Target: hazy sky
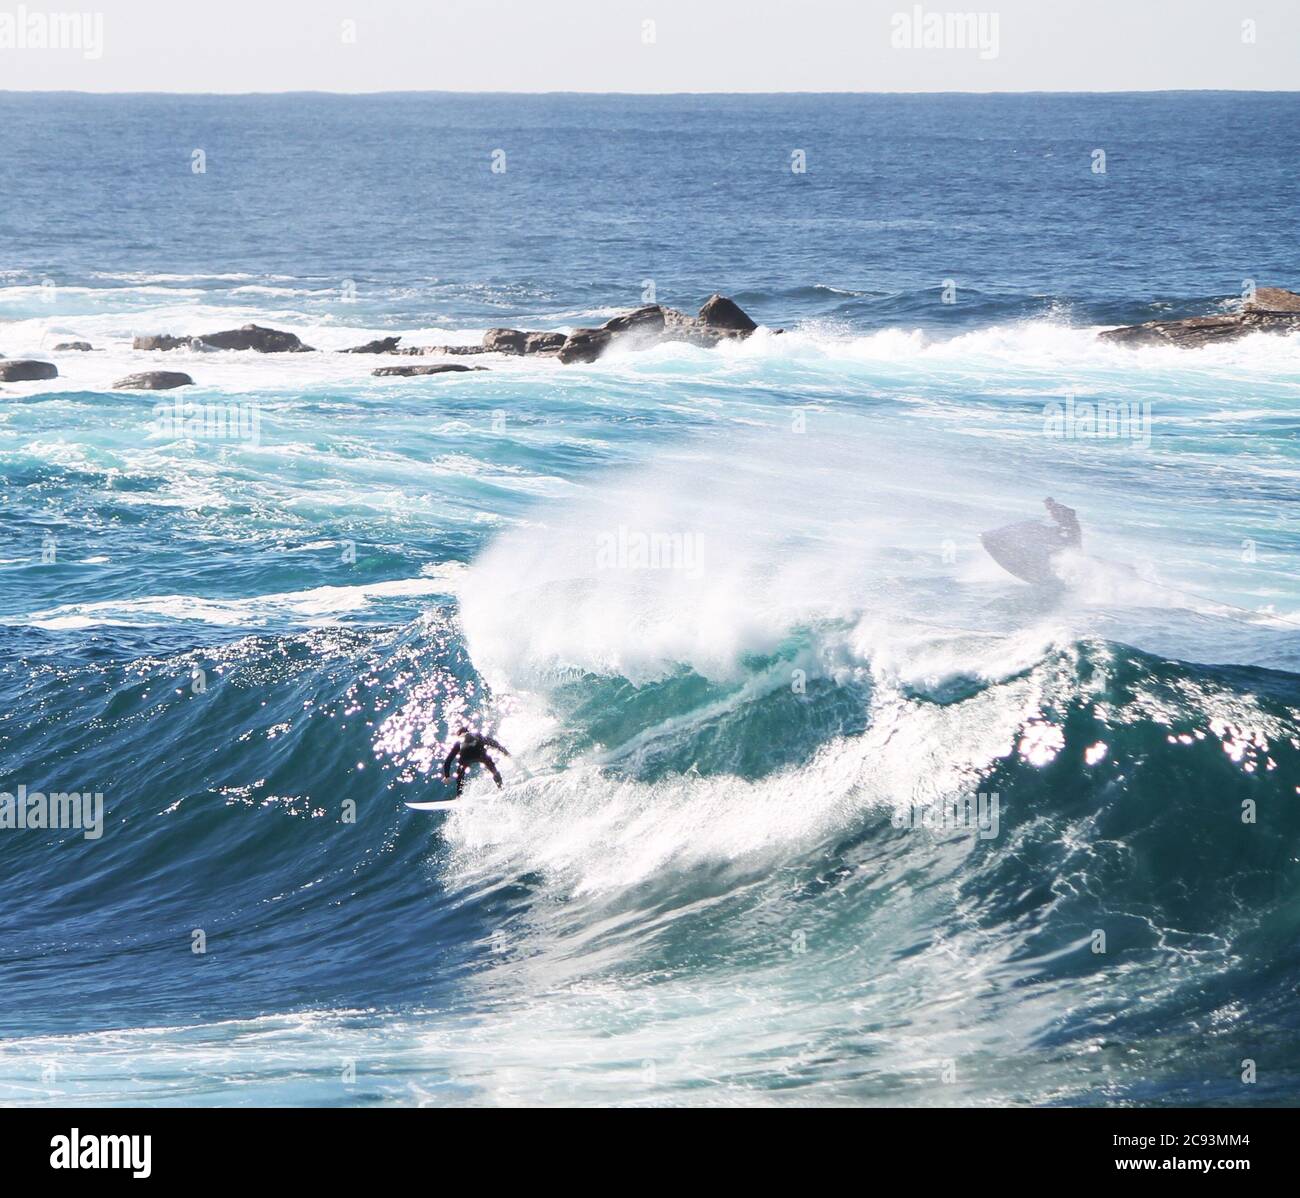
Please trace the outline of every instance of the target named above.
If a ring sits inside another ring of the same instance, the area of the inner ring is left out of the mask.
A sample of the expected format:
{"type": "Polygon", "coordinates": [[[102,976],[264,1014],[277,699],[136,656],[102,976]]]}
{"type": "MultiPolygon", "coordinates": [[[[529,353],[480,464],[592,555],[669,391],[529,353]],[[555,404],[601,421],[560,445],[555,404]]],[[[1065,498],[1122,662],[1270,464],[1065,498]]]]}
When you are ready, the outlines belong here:
{"type": "Polygon", "coordinates": [[[610,91],[638,92],[727,91],[1144,90],[1183,88],[1294,90],[1300,86],[1300,0],[971,0],[916,6],[896,0],[224,0],[201,6],[193,0],[62,0],[16,4],[0,0],[0,89],[36,90],[242,92],[303,90],[610,91]],[[926,17],[956,12],[984,14],[977,45],[914,49],[906,43],[926,27],[913,21],[914,6],[926,17]],[[79,37],[54,18],[88,13],[79,37]],[[63,39],[64,48],[41,48],[44,39],[63,39]]]}

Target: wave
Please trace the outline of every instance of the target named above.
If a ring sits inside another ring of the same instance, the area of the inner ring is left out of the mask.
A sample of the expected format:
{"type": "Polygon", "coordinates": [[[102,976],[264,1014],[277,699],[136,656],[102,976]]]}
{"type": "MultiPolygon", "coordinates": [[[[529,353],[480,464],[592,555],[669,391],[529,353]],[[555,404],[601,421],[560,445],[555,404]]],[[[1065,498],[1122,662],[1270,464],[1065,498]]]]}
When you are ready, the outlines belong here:
{"type": "MultiPolygon", "coordinates": [[[[988,372],[990,378],[1056,371],[1058,394],[1088,388],[1094,375],[1109,394],[1117,370],[1156,383],[1177,379],[1221,379],[1221,386],[1238,389],[1242,376],[1293,389],[1300,384],[1300,336],[1258,332],[1237,341],[1188,350],[1170,346],[1128,347],[1097,341],[1103,325],[1079,326],[1055,317],[943,330],[905,324],[865,333],[832,316],[801,321],[778,336],[764,329],[750,339],[711,350],[671,343],[645,350],[612,352],[593,366],[563,368],[550,359],[490,358],[492,369],[550,376],[561,370],[575,376],[675,364],[695,366],[709,374],[718,364],[757,370],[767,363],[840,373],[849,384],[866,367],[891,366],[988,372]]],[[[215,354],[178,349],[163,356],[131,350],[130,339],[140,332],[195,332],[254,322],[287,328],[326,354],[394,333],[391,323],[370,324],[288,308],[271,311],[243,306],[205,307],[144,308],[125,317],[118,311],[13,320],[5,327],[4,348],[9,357],[34,356],[57,362],[60,379],[16,387],[23,394],[59,393],[71,388],[105,389],[124,372],[162,363],[201,368],[205,381],[237,376],[242,382],[293,380],[309,385],[365,380],[377,361],[368,356],[297,355],[273,358],[250,351],[215,354]],[[52,352],[56,343],[77,339],[91,340],[99,353],[52,352]],[[253,364],[261,374],[246,373],[253,364]]],[[[478,344],[487,328],[434,325],[401,329],[405,345],[478,344]]],[[[609,316],[610,312],[557,314],[548,325],[563,329],[609,316]]]]}
{"type": "Polygon", "coordinates": [[[222,601],[182,595],[151,596],[138,599],[67,605],[18,617],[0,618],[0,623],[28,625],[49,630],[89,629],[107,626],[130,627],[150,627],[163,622],[188,621],[245,627],[285,622],[334,622],[341,615],[363,609],[376,599],[435,595],[446,589],[437,578],[424,577],[344,586],[322,586],[299,592],[263,595],[243,599],[222,601]]]}
{"type": "MultiPolygon", "coordinates": [[[[129,928],[142,896],[126,880],[150,876],[148,933],[120,946],[156,992],[133,1000],[137,1029],[190,981],[171,941],[203,926],[236,971],[208,992],[189,1027],[157,1024],[156,1072],[122,1091],[145,1101],[200,1100],[182,1049],[197,1044],[215,1061],[257,1028],[249,1009],[284,1011],[263,1021],[267,1054],[235,1089],[248,1098],[300,1071],[325,1036],[364,1051],[378,1101],[420,1101],[431,1069],[446,1076],[443,1101],[507,1101],[512,1083],[541,1101],[565,1101],[530,1045],[562,1037],[582,1058],[582,1100],[626,1100],[630,1078],[654,1061],[657,1101],[718,1101],[756,1087],[763,1101],[844,1102],[881,1094],[923,1103],[937,1059],[960,1059],[958,1096],[984,1102],[1137,1101],[1152,1083],[1188,1102],[1221,1102],[1234,1080],[1207,1084],[1218,1057],[1264,1044],[1271,1075],[1250,1101],[1268,1101],[1300,1074],[1294,1038],[1280,1014],[1298,979],[1285,947],[1296,934],[1300,679],[1263,670],[1197,668],[1099,641],[1052,646],[1020,673],[951,694],[913,693],[869,660],[860,678],[815,680],[797,696],[757,660],[722,687],[686,669],[653,683],[585,673],[529,697],[486,690],[445,612],[393,633],[333,630],[240,640],[215,650],[120,665],[96,661],[30,686],[9,744],[31,761],[78,683],[91,685],[99,708],[64,770],[104,778],[102,751],[123,764],[106,783],[112,837],[1,844],[14,912],[59,886],[62,921],[41,932],[77,948],[76,914],[93,895],[102,922],[129,928]],[[400,799],[426,793],[450,728],[468,712],[489,720],[515,752],[501,795],[483,778],[438,830],[402,809],[400,799]],[[972,794],[997,797],[982,824],[925,825],[916,814],[972,794]],[[258,952],[304,946],[294,974],[259,972],[258,952]],[[210,674],[205,695],[176,694],[167,686],[201,662],[210,674]],[[840,1062],[835,1072],[800,1068],[808,1053],[840,1062]],[[1236,1003],[1254,1012],[1249,1029],[1236,1026],[1236,1003]],[[710,1079],[700,1094],[690,1046],[710,1079]]],[[[0,1060],[57,1048],[81,1062],[53,1099],[102,1094],[111,1034],[68,979],[42,1042],[0,1040],[0,1060]]],[[[331,1102],[330,1079],[301,1078],[302,1099],[331,1102]]]]}
{"type": "MultiPolygon", "coordinates": [[[[370,380],[371,359],[193,355],[203,386],[259,398],[265,442],[199,448],[149,438],[150,397],[105,396],[95,388],[135,364],[119,313],[93,332],[101,354],[60,356],[61,389],[3,395],[10,557],[0,679],[5,785],[103,791],[109,820],[101,840],[35,831],[0,838],[7,893],[0,940],[43,1034],[16,1007],[0,1012],[0,1099],[280,1101],[1031,1102],[1242,1101],[1233,1063],[1250,1055],[1271,1063],[1247,1102],[1294,1096],[1300,1075],[1293,1021],[1300,659],[1286,542],[1270,524],[1291,483],[1284,428],[1299,381],[1293,339],[1258,340],[1192,353],[1107,347],[1065,316],[951,330],[875,331],[810,323],[711,352],[675,345],[571,369],[519,359],[447,386],[370,380]],[[1025,588],[982,553],[980,531],[1036,512],[1049,492],[1079,506],[1086,546],[1062,588],[1025,588]],[[1066,392],[1154,400],[1171,439],[1133,450],[1045,440],[1042,405],[1066,392]],[[402,805],[434,793],[452,728],[483,722],[511,749],[503,792],[474,775],[463,807],[431,819],[402,805]],[[42,1092],[28,1077],[36,1053],[74,1061],[63,1084],[42,1092]],[[364,1062],[360,1089],[340,1092],[320,1046],[364,1062]],[[66,509],[56,566],[36,564],[51,511],[66,509]],[[934,827],[934,815],[975,798],[976,821],[934,827]],[[211,947],[199,990],[189,940],[198,927],[211,947]],[[337,572],[343,537],[366,548],[356,573],[337,572]],[[241,1078],[216,1091],[191,1064],[197,1050],[209,1071],[241,1078]],[[934,1086],[942,1062],[957,1061],[957,1082],[934,1086]],[[576,1063],[557,1077],[554,1043],[576,1063]]],[[[300,333],[325,349],[365,340],[368,331],[297,308],[300,333]]],[[[53,317],[5,327],[6,352],[52,332],[53,317]]],[[[232,311],[175,307],[180,328],[223,327],[232,311]]]]}

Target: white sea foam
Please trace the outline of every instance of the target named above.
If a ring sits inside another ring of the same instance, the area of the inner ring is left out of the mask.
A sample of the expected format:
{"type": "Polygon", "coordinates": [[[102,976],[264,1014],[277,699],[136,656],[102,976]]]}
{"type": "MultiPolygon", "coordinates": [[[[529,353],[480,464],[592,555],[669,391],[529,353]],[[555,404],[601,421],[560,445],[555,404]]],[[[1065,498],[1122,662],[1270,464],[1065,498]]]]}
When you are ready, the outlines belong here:
{"type": "Polygon", "coordinates": [[[22,616],[0,619],[0,623],[63,630],[109,626],[142,627],[177,621],[190,621],[229,626],[260,626],[270,624],[335,622],[340,615],[360,611],[379,599],[446,594],[446,583],[435,575],[348,586],[323,586],[296,592],[263,595],[235,600],[216,600],[184,595],[162,595],[131,599],[67,605],[22,616]]]}
{"type": "MultiPolygon", "coordinates": [[[[766,363],[785,363],[815,372],[841,373],[868,367],[915,367],[940,380],[946,370],[967,378],[975,371],[1011,376],[1045,372],[1061,377],[1063,387],[1088,381],[1148,380],[1155,384],[1190,374],[1231,384],[1245,374],[1300,388],[1300,336],[1261,335],[1190,351],[1169,347],[1128,348],[1097,341],[1098,328],[1075,326],[1058,319],[1039,318],[955,333],[924,331],[904,326],[862,334],[829,320],[809,320],[778,336],[766,328],[744,342],[725,343],[713,351],[672,343],[641,351],[616,349],[595,365],[568,369],[575,373],[620,373],[629,368],[652,371],[660,364],[693,364],[710,375],[722,368],[754,370],[766,363]]],[[[361,382],[380,360],[369,356],[263,355],[254,353],[136,352],[129,349],[132,336],[144,333],[201,333],[253,322],[287,328],[321,351],[334,351],[400,332],[403,345],[478,344],[486,328],[451,328],[435,324],[398,330],[357,322],[358,308],[340,303],[328,316],[287,305],[283,309],[204,303],[205,291],[164,285],[159,277],[134,283],[125,293],[144,302],[125,307],[117,290],[112,305],[102,305],[103,292],[93,288],[59,288],[51,313],[7,321],[4,333],[6,355],[44,357],[60,365],[60,380],[15,385],[23,393],[106,388],[120,374],[150,367],[201,368],[195,379],[202,385],[241,388],[361,382]],[[100,353],[51,353],[55,343],[73,339],[90,340],[100,353]]],[[[236,290],[252,297],[293,299],[295,288],[259,278],[236,290]]],[[[31,312],[41,286],[0,288],[0,310],[9,303],[31,312]]],[[[493,369],[562,370],[553,359],[521,361],[493,356],[493,369]]],[[[608,313],[553,313],[547,326],[565,329],[608,313]]]]}

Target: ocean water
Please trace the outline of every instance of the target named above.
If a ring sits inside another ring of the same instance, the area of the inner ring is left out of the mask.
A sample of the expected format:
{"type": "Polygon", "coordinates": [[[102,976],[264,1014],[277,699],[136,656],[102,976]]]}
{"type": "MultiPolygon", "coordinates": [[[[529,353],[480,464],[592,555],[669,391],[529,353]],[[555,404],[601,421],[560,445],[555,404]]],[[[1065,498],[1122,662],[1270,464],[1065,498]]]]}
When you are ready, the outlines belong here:
{"type": "Polygon", "coordinates": [[[104,832],[0,828],[0,1102],[184,1104],[1293,1104],[1300,1096],[1300,338],[1260,337],[1196,351],[1108,347],[1099,327],[1224,309],[1250,283],[1300,286],[1300,98],[1295,95],[106,97],[0,94],[0,353],[55,361],[57,381],[0,384],[0,790],[102,792],[104,832]],[[371,378],[377,359],[326,352],[398,332],[407,345],[476,340],[486,327],[573,328],[637,305],[649,294],[691,310],[714,290],[732,295],[765,326],[745,344],[618,353],[587,367],[492,357],[489,372],[418,379],[371,378]],[[987,558],[979,532],[1038,514],[1048,493],[1079,510],[1085,541],[1056,588],[1027,587],[987,558]],[[450,816],[413,813],[402,802],[441,796],[440,757],[462,717],[492,729],[511,751],[502,792],[476,774],[450,816]],[[121,375],[158,366],[191,372],[193,404],[236,406],[235,435],[189,435],[159,424],[160,395],[111,391],[121,375]],[[135,352],[134,333],[205,333],[251,321],[297,331],[315,354],[135,352]],[[981,827],[914,827],[916,814],[983,794],[981,827]],[[1090,438],[1080,405],[1123,403],[1124,435],[1090,438]]]}

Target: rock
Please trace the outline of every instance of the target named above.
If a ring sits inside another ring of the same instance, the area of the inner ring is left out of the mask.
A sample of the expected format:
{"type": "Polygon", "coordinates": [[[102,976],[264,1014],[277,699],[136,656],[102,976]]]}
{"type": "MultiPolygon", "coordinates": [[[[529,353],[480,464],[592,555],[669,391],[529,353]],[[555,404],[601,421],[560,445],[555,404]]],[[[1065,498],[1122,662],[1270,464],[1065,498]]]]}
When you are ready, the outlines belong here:
{"type": "Polygon", "coordinates": [[[700,323],[711,328],[747,333],[753,332],[758,326],[734,301],[715,292],[705,302],[699,311],[698,318],[700,323]]]}
{"type": "Polygon", "coordinates": [[[546,355],[558,353],[567,339],[565,334],[557,332],[534,332],[529,334],[525,342],[524,349],[525,354],[537,354],[546,355]]]}
{"type": "Polygon", "coordinates": [[[133,350],[166,351],[178,348],[188,348],[191,340],[187,337],[175,337],[168,335],[146,335],[133,338],[133,350]]]}
{"type": "Polygon", "coordinates": [[[704,323],[697,317],[692,317],[672,309],[667,309],[664,339],[671,341],[681,341],[704,347],[714,347],[724,340],[740,340],[749,336],[752,330],[733,329],[704,323]]]}
{"type": "Polygon", "coordinates": [[[187,373],[171,371],[150,371],[130,375],[113,383],[113,390],[164,390],[184,386],[194,385],[191,377],[187,373]]]}
{"type": "Polygon", "coordinates": [[[298,352],[314,352],[311,347],[303,344],[296,334],[249,324],[238,329],[197,336],[175,337],[168,335],[139,336],[133,339],[133,348],[140,350],[170,350],[180,348],[199,350],[253,350],[263,353],[298,352]]]}
{"type": "Polygon", "coordinates": [[[657,340],[665,329],[668,319],[664,308],[657,304],[643,307],[613,318],[605,323],[601,328],[620,336],[630,334],[657,340]]]}
{"type": "Polygon", "coordinates": [[[404,377],[434,375],[443,373],[456,372],[484,371],[487,367],[469,366],[458,364],[442,364],[438,365],[407,365],[378,368],[372,371],[372,376],[400,376],[404,377]]]}
{"type": "Polygon", "coordinates": [[[1243,306],[1246,313],[1300,313],[1300,294],[1276,287],[1256,288],[1254,299],[1243,306]]]}
{"type": "Polygon", "coordinates": [[[494,328],[489,330],[483,335],[482,348],[487,352],[496,352],[509,354],[522,355],[529,335],[526,331],[506,328],[494,328]]]}
{"type": "Polygon", "coordinates": [[[311,347],[304,345],[296,334],[268,328],[254,324],[248,324],[236,330],[229,330],[190,339],[213,348],[227,350],[254,350],[261,353],[299,352],[314,352],[311,347]]]}
{"type": "Polygon", "coordinates": [[[1285,333],[1300,330],[1300,295],[1280,288],[1257,288],[1254,299],[1244,304],[1240,313],[1224,313],[1167,321],[1154,321],[1102,331],[1098,337],[1103,340],[1128,346],[1171,345],[1186,348],[1194,348],[1213,343],[1228,342],[1256,332],[1285,333]]]}
{"type": "Polygon", "coordinates": [[[555,332],[536,332],[505,328],[494,328],[485,332],[481,347],[445,346],[442,352],[453,353],[495,352],[513,355],[548,354],[558,353],[566,340],[566,334],[555,332]]]}
{"type": "Polygon", "coordinates": [[[738,305],[728,298],[715,294],[707,300],[696,317],[659,305],[649,305],[612,318],[599,329],[575,329],[559,351],[560,361],[566,363],[595,361],[616,341],[621,347],[640,349],[666,342],[682,342],[711,348],[724,340],[745,338],[758,327],[738,305]]]}
{"type": "Polygon", "coordinates": [[[394,352],[412,356],[425,356],[435,354],[462,355],[476,355],[491,352],[482,345],[449,345],[441,346],[405,347],[394,352]]]}
{"type": "Polygon", "coordinates": [[[0,361],[0,381],[14,382],[47,380],[58,377],[58,370],[54,364],[37,360],[16,359],[0,361]]]}
{"type": "Polygon", "coordinates": [[[54,352],[68,351],[93,352],[93,347],[90,343],[82,341],[73,341],[58,344],[54,346],[54,352]]]}
{"type": "Polygon", "coordinates": [[[394,337],[346,352],[389,352],[412,356],[439,354],[462,356],[496,352],[513,356],[556,355],[562,363],[595,362],[616,340],[622,345],[635,350],[668,341],[680,341],[711,347],[723,340],[745,338],[758,327],[735,302],[716,293],[707,300],[696,317],[657,304],[649,305],[615,316],[599,328],[579,328],[568,334],[495,327],[486,331],[480,345],[453,345],[398,348],[394,337]]]}
{"type": "Polygon", "coordinates": [[[401,336],[392,336],[368,342],[363,345],[339,351],[343,353],[356,354],[374,354],[399,352],[397,348],[401,336]]]}
{"type": "Polygon", "coordinates": [[[484,351],[514,354],[557,354],[562,364],[596,362],[615,342],[629,349],[641,349],[668,341],[681,341],[703,346],[713,346],[724,340],[748,337],[758,326],[733,300],[715,293],[705,303],[696,317],[657,304],[647,305],[612,318],[599,328],[577,328],[568,335],[509,329],[491,329],[484,335],[484,351]]]}
{"type": "Polygon", "coordinates": [[[1199,317],[1183,320],[1164,322],[1152,322],[1103,331],[1098,337],[1103,340],[1131,346],[1178,344],[1188,346],[1205,343],[1212,340],[1229,339],[1242,335],[1241,320],[1237,314],[1211,317],[1199,317]]]}
{"type": "Polygon", "coordinates": [[[602,355],[614,339],[614,333],[606,329],[579,328],[570,333],[559,350],[558,355],[560,362],[565,364],[594,362],[602,355]]]}

